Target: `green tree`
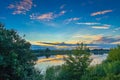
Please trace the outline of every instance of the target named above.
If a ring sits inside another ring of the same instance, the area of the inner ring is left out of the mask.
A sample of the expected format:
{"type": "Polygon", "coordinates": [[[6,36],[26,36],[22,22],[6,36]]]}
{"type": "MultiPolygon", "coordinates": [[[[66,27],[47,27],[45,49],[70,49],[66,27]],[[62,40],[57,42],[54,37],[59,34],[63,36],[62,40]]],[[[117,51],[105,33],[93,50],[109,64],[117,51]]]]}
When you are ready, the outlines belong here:
{"type": "Polygon", "coordinates": [[[89,50],[86,46],[86,44],[85,46],[82,42],[81,44],[78,44],[78,45],[74,51],[73,54],[68,55],[67,59],[66,57],[65,60],[65,65],[64,63],[63,68],[60,74],[61,78],[60,76],[61,80],[80,80],[81,76],[86,72],[86,70],[88,67],[91,60],[89,58],[90,55],[89,50]]]}
{"type": "Polygon", "coordinates": [[[87,73],[83,75],[81,80],[120,80],[120,71],[119,66],[120,68],[120,62],[116,61],[118,62],[113,62],[103,63],[96,66],[89,67],[87,72],[85,72],[87,73]]]}
{"type": "Polygon", "coordinates": [[[48,58],[50,57],[50,50],[51,49],[47,48],[45,50],[45,57],[48,58]]]}
{"type": "MultiPolygon", "coordinates": [[[[19,36],[17,32],[12,29],[10,30],[6,29],[3,24],[0,24],[0,80],[33,80],[34,74],[36,73],[35,68],[34,70],[34,66],[36,58],[31,52],[30,50],[30,46],[31,46],[29,42],[28,43],[25,39],[21,39],[23,38],[19,36]]],[[[35,77],[34,79],[35,80],[35,77]]]]}
{"type": "Polygon", "coordinates": [[[60,80],[58,78],[60,75],[59,74],[61,70],[61,66],[51,66],[53,67],[49,67],[46,71],[45,78],[45,80],[60,80]]]}
{"type": "Polygon", "coordinates": [[[115,48],[111,49],[107,58],[107,61],[111,61],[109,62],[114,61],[120,61],[120,45],[119,45],[115,48]]]}
{"type": "Polygon", "coordinates": [[[120,80],[120,68],[119,70],[120,66],[120,46],[116,46],[118,47],[111,49],[109,53],[107,58],[103,63],[96,66],[90,67],[88,68],[87,73],[82,76],[82,80],[120,80]]]}

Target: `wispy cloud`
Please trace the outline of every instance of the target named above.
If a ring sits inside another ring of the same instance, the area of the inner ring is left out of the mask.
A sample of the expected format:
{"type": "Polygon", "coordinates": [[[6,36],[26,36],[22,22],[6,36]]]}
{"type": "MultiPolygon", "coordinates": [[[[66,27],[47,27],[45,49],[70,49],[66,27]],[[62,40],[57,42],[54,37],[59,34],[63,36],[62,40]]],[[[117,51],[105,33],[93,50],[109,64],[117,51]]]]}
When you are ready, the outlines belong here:
{"type": "Polygon", "coordinates": [[[53,46],[55,45],[51,44],[41,42],[29,41],[30,43],[34,45],[47,46],[53,46]]]}
{"type": "Polygon", "coordinates": [[[77,21],[81,19],[77,17],[73,17],[75,18],[70,18],[65,20],[64,22],[67,24],[73,21],[77,21]]]}
{"type": "Polygon", "coordinates": [[[104,37],[106,36],[99,38],[98,40],[94,40],[93,43],[103,43],[107,44],[110,43],[108,44],[113,43],[120,42],[120,36],[114,37],[108,36],[104,37]]]}
{"type": "Polygon", "coordinates": [[[92,28],[97,29],[109,29],[111,25],[105,24],[101,25],[103,26],[92,26],[92,28]]]}
{"type": "Polygon", "coordinates": [[[99,44],[115,44],[120,43],[120,36],[104,36],[103,34],[93,35],[87,34],[89,35],[83,35],[77,34],[72,37],[80,40],[84,42],[90,44],[88,43],[99,44]]]}
{"type": "Polygon", "coordinates": [[[113,44],[120,44],[120,40],[118,41],[111,43],[113,44]]]}
{"type": "Polygon", "coordinates": [[[53,21],[41,21],[41,23],[45,25],[45,26],[57,28],[61,26],[60,25],[53,21]]]}
{"type": "Polygon", "coordinates": [[[64,15],[67,11],[64,10],[62,11],[58,14],[55,16],[60,16],[64,15]]]}
{"type": "Polygon", "coordinates": [[[101,17],[97,17],[96,20],[99,21],[103,19],[108,19],[109,16],[103,16],[101,17]]]}
{"type": "Polygon", "coordinates": [[[75,24],[86,25],[97,25],[101,23],[91,22],[80,22],[75,24]]]}
{"type": "Polygon", "coordinates": [[[120,30],[120,27],[116,28],[112,31],[115,32],[120,30]]]}
{"type": "Polygon", "coordinates": [[[32,8],[33,4],[32,0],[21,0],[21,1],[14,4],[10,4],[8,7],[9,9],[13,9],[13,13],[11,14],[26,14],[26,12],[30,10],[32,8]]]}
{"type": "Polygon", "coordinates": [[[39,43],[44,44],[55,45],[64,45],[66,43],[54,42],[36,42],[39,43]]]}
{"type": "Polygon", "coordinates": [[[109,29],[109,27],[107,26],[92,26],[92,28],[99,29],[109,29]]]}
{"type": "Polygon", "coordinates": [[[40,14],[36,14],[34,13],[30,15],[30,19],[32,19],[44,21],[49,21],[63,15],[67,12],[63,10],[64,11],[59,12],[58,14],[51,12],[39,15],[40,14]]]}
{"type": "Polygon", "coordinates": [[[52,13],[42,14],[43,15],[36,17],[41,20],[46,19],[51,20],[49,19],[53,19],[53,13],[51,12],[52,13]]]}
{"type": "Polygon", "coordinates": [[[50,13],[46,13],[41,15],[34,14],[34,13],[30,15],[30,19],[32,19],[43,20],[47,20],[48,21],[54,18],[53,15],[53,13],[52,12],[48,12],[50,13]]]}
{"type": "Polygon", "coordinates": [[[91,16],[93,16],[102,15],[113,11],[111,10],[102,10],[104,11],[100,11],[92,13],[91,16]]]}
{"type": "Polygon", "coordinates": [[[95,40],[97,40],[101,38],[103,36],[101,34],[95,35],[87,34],[83,35],[79,34],[75,34],[75,36],[74,34],[72,38],[76,40],[80,40],[78,41],[86,43],[88,44],[91,43],[95,40]]]}
{"type": "Polygon", "coordinates": [[[76,38],[89,39],[100,39],[101,37],[101,35],[82,35],[78,34],[73,36],[75,38],[76,38]]]}
{"type": "Polygon", "coordinates": [[[94,22],[78,22],[80,23],[75,23],[79,25],[83,25],[90,26],[91,28],[98,29],[109,29],[111,25],[105,24],[94,22]]]}
{"type": "Polygon", "coordinates": [[[60,9],[62,9],[67,5],[64,4],[60,6],[60,9]]]}

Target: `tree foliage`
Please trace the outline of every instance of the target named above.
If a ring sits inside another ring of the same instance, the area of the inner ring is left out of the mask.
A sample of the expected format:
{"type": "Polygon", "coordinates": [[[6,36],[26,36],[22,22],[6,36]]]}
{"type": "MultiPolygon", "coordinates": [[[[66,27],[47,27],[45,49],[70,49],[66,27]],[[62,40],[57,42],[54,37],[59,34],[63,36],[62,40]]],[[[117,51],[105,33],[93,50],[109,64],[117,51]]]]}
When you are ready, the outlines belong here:
{"type": "Polygon", "coordinates": [[[108,55],[107,60],[106,60],[102,63],[98,65],[94,66],[89,66],[90,61],[89,56],[90,55],[89,50],[84,44],[79,45],[76,49],[75,49],[73,54],[69,55],[66,59],[65,57],[65,64],[58,68],[54,68],[52,67],[48,70],[46,76],[47,74],[46,80],[53,80],[51,79],[56,80],[120,80],[120,60],[119,62],[120,58],[119,55],[120,51],[118,50],[120,50],[120,46],[118,46],[115,48],[111,49],[109,54],[108,55]]]}
{"type": "Polygon", "coordinates": [[[120,62],[116,61],[118,62],[116,62],[102,63],[102,64],[95,66],[89,67],[88,72],[87,70],[86,74],[84,74],[81,79],[82,80],[120,80],[120,71],[119,66],[120,68],[120,62]]]}
{"type": "Polygon", "coordinates": [[[45,57],[48,58],[50,57],[50,50],[51,49],[47,48],[45,50],[45,57]]]}
{"type": "Polygon", "coordinates": [[[59,75],[61,71],[61,66],[51,66],[53,67],[49,67],[46,71],[45,78],[45,80],[61,80],[59,79],[60,75],[59,75]]]}
{"type": "Polygon", "coordinates": [[[29,42],[28,42],[24,39],[18,35],[18,33],[14,30],[13,29],[9,30],[5,28],[3,24],[0,24],[0,80],[33,80],[33,74],[37,73],[36,72],[34,69],[34,62],[36,59],[36,57],[32,54],[30,50],[30,46],[31,46],[29,42]]]}
{"type": "Polygon", "coordinates": [[[108,57],[107,58],[103,63],[96,66],[90,67],[89,66],[88,70],[86,74],[82,76],[82,80],[120,80],[120,68],[119,70],[120,66],[120,46],[116,46],[118,47],[111,49],[109,53],[108,52],[108,57]]]}
{"type": "Polygon", "coordinates": [[[88,66],[90,62],[89,56],[90,56],[89,50],[86,46],[86,44],[85,46],[82,42],[81,44],[78,44],[78,45],[74,51],[73,54],[67,56],[69,57],[65,58],[65,64],[63,66],[63,70],[61,74],[60,74],[62,77],[61,76],[62,80],[79,80],[81,77],[85,72],[88,67],[88,66]]]}
{"type": "Polygon", "coordinates": [[[114,61],[120,61],[120,45],[119,45],[115,48],[111,49],[107,58],[107,61],[111,61],[109,62],[114,61]]]}

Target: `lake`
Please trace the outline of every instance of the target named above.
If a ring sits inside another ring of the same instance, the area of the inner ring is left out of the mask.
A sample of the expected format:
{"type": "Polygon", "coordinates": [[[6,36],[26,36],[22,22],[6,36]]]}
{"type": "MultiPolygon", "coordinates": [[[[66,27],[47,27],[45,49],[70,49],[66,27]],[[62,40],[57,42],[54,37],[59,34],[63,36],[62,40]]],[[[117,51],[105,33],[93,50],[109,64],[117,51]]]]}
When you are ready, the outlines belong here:
{"type": "MultiPolygon", "coordinates": [[[[51,58],[39,57],[38,56],[38,61],[36,62],[37,64],[36,63],[35,68],[43,73],[45,73],[45,72],[48,67],[60,65],[64,64],[65,60],[64,62],[63,58],[68,56],[64,55],[56,55],[54,56],[49,57],[51,58]]],[[[89,57],[92,59],[92,63],[91,61],[90,66],[95,66],[93,65],[99,64],[104,60],[106,59],[108,54],[99,55],[95,55],[93,54],[89,57]]]]}

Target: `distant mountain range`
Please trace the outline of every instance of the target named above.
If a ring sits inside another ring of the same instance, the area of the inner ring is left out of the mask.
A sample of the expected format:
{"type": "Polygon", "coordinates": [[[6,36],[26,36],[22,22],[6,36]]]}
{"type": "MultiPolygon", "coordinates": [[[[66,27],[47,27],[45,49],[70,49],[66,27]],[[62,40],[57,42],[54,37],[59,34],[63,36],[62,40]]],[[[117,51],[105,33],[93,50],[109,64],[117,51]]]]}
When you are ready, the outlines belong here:
{"type": "MultiPolygon", "coordinates": [[[[50,46],[36,45],[31,45],[31,49],[34,50],[40,49],[44,49],[48,48],[52,50],[61,49],[72,49],[76,47],[78,45],[74,44],[57,44],[55,45],[50,46]]],[[[117,46],[116,44],[87,44],[87,46],[91,49],[108,49],[113,48],[117,46]]]]}

